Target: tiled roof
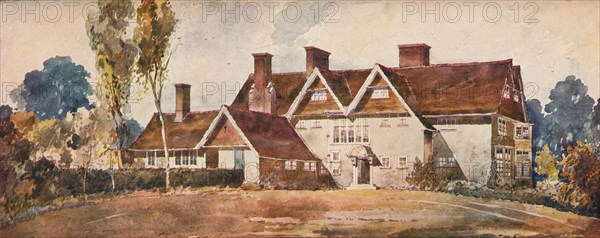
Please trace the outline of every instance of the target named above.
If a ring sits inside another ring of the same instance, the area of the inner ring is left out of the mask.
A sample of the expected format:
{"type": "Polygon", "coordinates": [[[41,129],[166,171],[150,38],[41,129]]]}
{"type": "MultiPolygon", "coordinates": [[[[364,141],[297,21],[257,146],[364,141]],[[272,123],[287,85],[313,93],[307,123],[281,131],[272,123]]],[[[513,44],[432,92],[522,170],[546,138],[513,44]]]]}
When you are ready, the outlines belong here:
{"type": "Polygon", "coordinates": [[[307,160],[311,160],[320,161],[308,148],[287,119],[287,118],[266,113],[237,109],[226,107],[236,124],[241,130],[252,146],[262,158],[263,157],[282,159],[307,160]]]}
{"type": "MultiPolygon", "coordinates": [[[[512,59],[498,61],[450,64],[440,64],[416,67],[390,67],[380,66],[391,82],[415,113],[423,115],[448,115],[482,113],[498,113],[520,121],[525,120],[523,112],[522,103],[502,98],[502,92],[505,82],[512,86],[513,78],[515,79],[516,88],[521,91],[520,67],[512,65],[512,59]]],[[[361,69],[357,70],[331,70],[321,72],[344,107],[349,104],[367,78],[372,69],[361,69]]],[[[289,109],[294,100],[307,80],[306,72],[273,74],[272,79],[275,84],[278,96],[278,115],[284,115],[289,109]]],[[[247,108],[248,91],[252,82],[250,76],[232,104],[234,108],[247,108]]]]}
{"type": "MultiPolygon", "coordinates": [[[[163,113],[166,126],[167,144],[169,149],[185,149],[194,148],[200,141],[218,112],[219,111],[208,111],[204,112],[191,112],[187,114],[182,122],[175,122],[175,113],[163,113]]],[[[157,113],[155,113],[143,132],[129,149],[132,150],[163,150],[160,121],[157,113]]]]}

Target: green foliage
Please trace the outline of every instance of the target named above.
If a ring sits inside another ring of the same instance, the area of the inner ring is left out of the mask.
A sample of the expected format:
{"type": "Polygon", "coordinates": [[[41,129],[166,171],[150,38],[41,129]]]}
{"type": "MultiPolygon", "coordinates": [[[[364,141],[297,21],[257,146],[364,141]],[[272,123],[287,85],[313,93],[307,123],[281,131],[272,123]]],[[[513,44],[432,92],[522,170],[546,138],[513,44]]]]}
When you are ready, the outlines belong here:
{"type": "Polygon", "coordinates": [[[556,166],[557,164],[556,156],[549,149],[548,145],[544,145],[543,150],[537,153],[535,160],[536,164],[536,172],[541,175],[547,176],[547,178],[553,181],[558,181],[558,170],[556,166]]]}
{"type": "Polygon", "coordinates": [[[101,104],[111,116],[115,126],[114,131],[115,149],[120,150],[125,147],[126,143],[123,139],[128,133],[124,117],[128,102],[131,96],[131,85],[134,78],[133,74],[136,58],[138,51],[132,40],[126,37],[128,24],[128,20],[134,16],[134,7],[130,0],[100,0],[98,3],[99,12],[95,13],[98,16],[90,16],[90,19],[99,19],[96,21],[88,21],[86,24],[87,33],[90,40],[90,45],[96,56],[96,67],[99,73],[99,97],[101,104]]]}
{"type": "Polygon", "coordinates": [[[421,189],[432,189],[438,186],[440,182],[437,175],[435,168],[435,160],[431,159],[428,160],[424,163],[417,158],[415,163],[413,172],[406,178],[408,183],[421,189]]]}

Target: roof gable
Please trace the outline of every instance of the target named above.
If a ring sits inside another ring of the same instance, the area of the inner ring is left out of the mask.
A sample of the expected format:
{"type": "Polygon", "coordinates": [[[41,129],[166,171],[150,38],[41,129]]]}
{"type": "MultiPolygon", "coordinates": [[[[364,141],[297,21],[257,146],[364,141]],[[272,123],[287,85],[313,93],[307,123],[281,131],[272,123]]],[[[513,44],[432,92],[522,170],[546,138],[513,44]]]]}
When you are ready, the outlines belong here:
{"type": "MultiPolygon", "coordinates": [[[[307,105],[312,105],[308,103],[310,100],[310,96],[309,89],[314,86],[322,85],[327,91],[328,95],[328,99],[330,98],[334,101],[336,106],[338,110],[344,113],[346,110],[337,96],[334,92],[331,86],[325,78],[321,73],[319,68],[315,68],[310,76],[304,85],[302,89],[290,107],[288,112],[286,113],[286,117],[290,117],[296,113],[298,109],[302,104],[307,105]],[[315,81],[320,82],[315,85],[315,81]]],[[[309,110],[310,113],[319,111],[326,110],[328,109],[319,109],[317,104],[311,104],[317,108],[309,110]]],[[[337,83],[333,85],[338,87],[343,84],[337,83]]],[[[327,103],[323,103],[326,107],[327,103]]],[[[339,91],[343,91],[345,90],[340,90],[336,88],[339,91]]]]}
{"type": "Polygon", "coordinates": [[[231,121],[225,117],[221,117],[217,123],[214,131],[208,135],[207,140],[205,146],[240,146],[247,145],[243,138],[240,135],[231,121]]]}
{"type": "Polygon", "coordinates": [[[358,102],[354,108],[353,112],[358,114],[363,113],[389,113],[393,112],[402,113],[407,113],[407,111],[404,107],[401,101],[394,93],[392,88],[383,78],[380,74],[375,74],[373,81],[366,87],[364,94],[361,98],[358,98],[358,102]],[[388,98],[374,98],[373,95],[376,91],[380,91],[382,90],[386,91],[388,98]]]}
{"type": "Polygon", "coordinates": [[[219,125],[228,125],[220,122],[225,121],[230,122],[230,125],[247,146],[260,157],[278,159],[305,160],[319,160],[309,149],[301,138],[296,132],[287,119],[287,118],[266,113],[236,109],[225,106],[224,105],[204,136],[196,148],[205,147],[211,139],[211,135],[218,133],[219,125]]]}

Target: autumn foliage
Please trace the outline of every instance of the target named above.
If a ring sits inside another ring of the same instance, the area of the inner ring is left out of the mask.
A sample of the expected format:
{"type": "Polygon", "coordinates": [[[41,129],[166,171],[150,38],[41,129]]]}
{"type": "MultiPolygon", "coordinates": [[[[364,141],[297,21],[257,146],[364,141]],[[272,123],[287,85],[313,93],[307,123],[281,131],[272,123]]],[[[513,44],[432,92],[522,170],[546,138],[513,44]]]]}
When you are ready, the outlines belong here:
{"type": "Polygon", "coordinates": [[[568,182],[562,183],[559,188],[559,200],[564,203],[579,209],[586,210],[599,217],[600,213],[600,160],[594,155],[591,146],[579,142],[574,146],[569,146],[567,149],[568,155],[561,160],[560,164],[562,167],[562,171],[560,175],[568,180],[568,182]]]}

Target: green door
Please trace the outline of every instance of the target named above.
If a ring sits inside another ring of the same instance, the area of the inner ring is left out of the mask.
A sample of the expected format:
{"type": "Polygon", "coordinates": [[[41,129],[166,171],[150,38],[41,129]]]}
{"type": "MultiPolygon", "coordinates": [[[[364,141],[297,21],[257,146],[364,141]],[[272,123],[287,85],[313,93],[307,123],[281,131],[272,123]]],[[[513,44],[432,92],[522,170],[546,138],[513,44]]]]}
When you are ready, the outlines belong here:
{"type": "Polygon", "coordinates": [[[239,169],[243,170],[244,168],[244,150],[234,150],[234,169],[239,169]]]}

